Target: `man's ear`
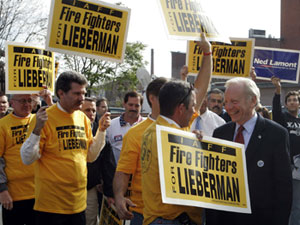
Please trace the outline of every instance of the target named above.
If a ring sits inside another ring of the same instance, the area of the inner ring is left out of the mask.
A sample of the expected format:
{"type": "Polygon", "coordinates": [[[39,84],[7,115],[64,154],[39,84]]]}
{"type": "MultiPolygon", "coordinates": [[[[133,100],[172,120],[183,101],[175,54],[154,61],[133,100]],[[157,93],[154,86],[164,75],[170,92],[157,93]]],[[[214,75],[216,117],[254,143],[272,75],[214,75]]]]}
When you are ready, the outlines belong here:
{"type": "Polygon", "coordinates": [[[63,90],[59,89],[57,92],[57,96],[58,95],[57,97],[60,99],[63,94],[64,94],[63,90]]]}
{"type": "Polygon", "coordinates": [[[256,107],[258,103],[257,98],[256,96],[252,96],[251,99],[251,105],[255,108],[256,107]]]}
{"type": "Polygon", "coordinates": [[[151,94],[149,94],[149,99],[152,105],[153,105],[154,101],[155,101],[156,96],[155,96],[151,94]]]}
{"type": "Polygon", "coordinates": [[[184,112],[185,114],[185,110],[183,110],[187,108],[185,107],[184,103],[181,103],[175,108],[179,110],[178,111],[180,114],[179,115],[183,114],[184,112]]]}

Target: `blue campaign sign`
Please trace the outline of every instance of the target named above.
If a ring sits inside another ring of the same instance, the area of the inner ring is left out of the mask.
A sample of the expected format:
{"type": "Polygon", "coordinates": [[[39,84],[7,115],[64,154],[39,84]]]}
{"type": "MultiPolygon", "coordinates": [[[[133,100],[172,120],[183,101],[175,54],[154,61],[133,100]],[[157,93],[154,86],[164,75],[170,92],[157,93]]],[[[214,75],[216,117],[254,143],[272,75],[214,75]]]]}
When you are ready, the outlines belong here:
{"type": "Polygon", "coordinates": [[[300,59],[299,54],[300,56],[300,51],[289,50],[283,49],[267,48],[259,47],[255,47],[253,61],[253,66],[255,67],[255,71],[257,75],[257,78],[262,79],[270,79],[273,75],[280,78],[282,82],[283,81],[293,83],[298,83],[299,67],[300,59]]]}

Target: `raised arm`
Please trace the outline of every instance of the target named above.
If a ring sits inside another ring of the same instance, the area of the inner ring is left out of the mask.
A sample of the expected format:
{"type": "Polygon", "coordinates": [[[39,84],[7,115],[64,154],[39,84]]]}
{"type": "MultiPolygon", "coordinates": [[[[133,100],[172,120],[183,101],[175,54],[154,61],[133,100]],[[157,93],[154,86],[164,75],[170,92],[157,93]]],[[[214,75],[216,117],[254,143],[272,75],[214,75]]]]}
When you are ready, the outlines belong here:
{"type": "Polygon", "coordinates": [[[197,41],[197,45],[202,49],[203,55],[201,67],[197,75],[194,85],[194,87],[196,91],[196,106],[194,110],[199,111],[204,98],[207,92],[210,83],[212,71],[212,58],[211,45],[207,39],[204,33],[201,33],[201,41],[197,41]]]}
{"type": "Polygon", "coordinates": [[[88,162],[92,162],[95,161],[104,147],[105,145],[105,140],[106,130],[110,125],[111,120],[110,118],[110,114],[111,113],[107,112],[100,118],[99,123],[99,127],[95,136],[93,139],[93,143],[90,146],[88,151],[87,160],[88,162]]]}
{"type": "Polygon", "coordinates": [[[277,77],[273,76],[271,79],[272,83],[275,87],[275,92],[272,103],[272,110],[273,120],[278,123],[285,127],[286,127],[284,116],[282,111],[281,98],[281,86],[280,79],[277,77]]]}

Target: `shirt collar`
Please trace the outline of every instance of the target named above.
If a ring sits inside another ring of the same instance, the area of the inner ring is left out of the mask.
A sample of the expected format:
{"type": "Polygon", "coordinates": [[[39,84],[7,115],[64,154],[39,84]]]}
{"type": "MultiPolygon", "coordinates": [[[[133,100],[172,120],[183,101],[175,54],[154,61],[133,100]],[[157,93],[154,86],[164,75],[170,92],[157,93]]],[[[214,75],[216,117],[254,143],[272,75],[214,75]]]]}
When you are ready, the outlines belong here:
{"type": "MultiPolygon", "coordinates": [[[[248,121],[243,124],[243,126],[246,132],[250,134],[253,132],[256,122],[258,117],[256,113],[253,114],[255,115],[251,117],[248,121]]],[[[236,123],[236,127],[235,132],[237,131],[240,126],[240,125],[236,123]]]]}
{"type": "Polygon", "coordinates": [[[162,115],[160,115],[162,118],[166,120],[169,124],[173,124],[177,126],[179,128],[181,128],[175,121],[169,118],[162,115]]]}
{"type": "Polygon", "coordinates": [[[152,115],[150,114],[148,114],[148,119],[149,119],[154,122],[156,120],[150,116],[152,115]]]}
{"type": "MultiPolygon", "coordinates": [[[[124,113],[122,114],[121,115],[119,121],[120,122],[120,126],[122,127],[127,125],[127,123],[124,119],[124,117],[125,113],[124,113]]],[[[138,119],[134,124],[141,122],[143,119],[141,115],[139,115],[138,119]]]]}
{"type": "Polygon", "coordinates": [[[61,103],[57,102],[57,107],[62,111],[66,113],[68,112],[64,109],[63,108],[60,104],[61,103]]]}

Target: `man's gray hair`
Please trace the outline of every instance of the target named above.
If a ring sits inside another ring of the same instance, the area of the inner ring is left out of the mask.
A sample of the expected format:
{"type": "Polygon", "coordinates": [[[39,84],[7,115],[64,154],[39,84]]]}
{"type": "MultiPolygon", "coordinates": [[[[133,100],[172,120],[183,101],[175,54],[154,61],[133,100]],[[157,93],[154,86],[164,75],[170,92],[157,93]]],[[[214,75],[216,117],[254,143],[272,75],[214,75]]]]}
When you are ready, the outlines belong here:
{"type": "Polygon", "coordinates": [[[248,78],[238,77],[236,77],[229,80],[227,80],[226,84],[225,82],[225,86],[227,89],[230,85],[235,84],[243,84],[244,88],[244,91],[245,95],[249,97],[249,99],[255,96],[257,100],[256,105],[260,103],[260,91],[255,82],[252,80],[248,78]]]}

